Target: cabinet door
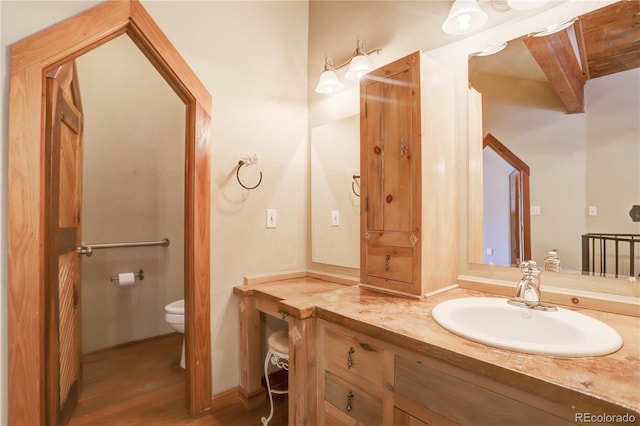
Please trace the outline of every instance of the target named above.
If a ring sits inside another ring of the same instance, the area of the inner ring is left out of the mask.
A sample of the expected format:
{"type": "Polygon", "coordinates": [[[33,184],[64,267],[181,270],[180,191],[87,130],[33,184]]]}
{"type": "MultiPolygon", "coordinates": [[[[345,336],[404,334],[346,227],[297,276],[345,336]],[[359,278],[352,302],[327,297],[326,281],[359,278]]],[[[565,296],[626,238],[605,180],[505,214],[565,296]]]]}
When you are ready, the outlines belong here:
{"type": "Polygon", "coordinates": [[[415,53],[394,62],[367,75],[361,82],[361,194],[361,229],[362,233],[361,282],[409,294],[420,295],[420,237],[421,214],[420,191],[421,166],[420,127],[419,53],[415,53]]]}
{"type": "Polygon", "coordinates": [[[411,232],[413,228],[412,202],[414,192],[412,166],[413,139],[411,122],[412,118],[412,75],[409,69],[372,83],[366,86],[366,136],[363,147],[367,152],[367,175],[366,188],[367,226],[368,230],[411,232]]]}

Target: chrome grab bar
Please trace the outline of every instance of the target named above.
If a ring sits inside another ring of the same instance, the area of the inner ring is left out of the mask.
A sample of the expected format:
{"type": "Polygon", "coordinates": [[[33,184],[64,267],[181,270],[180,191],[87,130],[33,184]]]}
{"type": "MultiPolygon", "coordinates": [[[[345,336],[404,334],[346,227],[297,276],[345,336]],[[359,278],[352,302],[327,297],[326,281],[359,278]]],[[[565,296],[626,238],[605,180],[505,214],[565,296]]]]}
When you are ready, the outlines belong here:
{"type": "Polygon", "coordinates": [[[91,256],[94,249],[121,248],[130,247],[162,246],[166,247],[170,245],[170,240],[167,238],[163,238],[162,240],[154,241],[129,242],[111,243],[88,244],[82,243],[76,250],[79,255],[91,256]]]}

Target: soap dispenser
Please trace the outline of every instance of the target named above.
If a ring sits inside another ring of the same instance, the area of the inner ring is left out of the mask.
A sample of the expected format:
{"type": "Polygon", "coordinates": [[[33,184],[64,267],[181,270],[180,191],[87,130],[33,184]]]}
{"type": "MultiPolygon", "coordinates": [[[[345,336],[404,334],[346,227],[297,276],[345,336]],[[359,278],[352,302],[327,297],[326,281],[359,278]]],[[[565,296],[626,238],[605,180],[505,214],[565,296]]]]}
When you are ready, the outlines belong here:
{"type": "Polygon", "coordinates": [[[560,266],[561,262],[558,256],[559,250],[554,248],[553,250],[549,251],[547,255],[544,260],[544,265],[545,271],[556,272],[560,272],[560,266]]]}

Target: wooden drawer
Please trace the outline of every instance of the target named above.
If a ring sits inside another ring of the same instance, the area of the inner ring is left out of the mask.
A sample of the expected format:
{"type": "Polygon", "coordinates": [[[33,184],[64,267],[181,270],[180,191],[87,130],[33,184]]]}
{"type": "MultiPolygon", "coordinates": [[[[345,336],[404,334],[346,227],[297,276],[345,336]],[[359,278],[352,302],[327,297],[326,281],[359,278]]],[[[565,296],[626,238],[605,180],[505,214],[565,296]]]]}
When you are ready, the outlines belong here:
{"type": "Polygon", "coordinates": [[[383,375],[383,350],[364,336],[353,334],[344,334],[330,328],[325,328],[324,343],[324,364],[326,369],[335,373],[354,383],[371,383],[371,392],[377,395],[382,395],[383,375]]]}
{"type": "Polygon", "coordinates": [[[369,245],[367,248],[367,260],[366,271],[368,276],[407,283],[413,282],[413,247],[407,247],[369,245]]]}
{"type": "Polygon", "coordinates": [[[393,426],[430,426],[430,424],[426,423],[407,413],[401,410],[394,406],[393,415],[393,426]]]}
{"type": "Polygon", "coordinates": [[[494,424],[530,424],[534,419],[536,424],[553,425],[569,425],[574,423],[563,419],[537,408],[486,388],[476,383],[455,376],[444,371],[438,363],[428,359],[423,359],[419,361],[412,361],[396,356],[394,372],[395,382],[395,392],[401,399],[396,398],[396,406],[403,398],[423,407],[429,411],[461,425],[494,424]]]}
{"type": "Polygon", "coordinates": [[[369,393],[367,389],[359,384],[350,383],[343,379],[328,371],[325,371],[324,410],[330,416],[326,416],[326,420],[331,419],[334,424],[341,422],[348,424],[355,424],[350,419],[355,420],[357,425],[382,425],[382,399],[369,393]]]}

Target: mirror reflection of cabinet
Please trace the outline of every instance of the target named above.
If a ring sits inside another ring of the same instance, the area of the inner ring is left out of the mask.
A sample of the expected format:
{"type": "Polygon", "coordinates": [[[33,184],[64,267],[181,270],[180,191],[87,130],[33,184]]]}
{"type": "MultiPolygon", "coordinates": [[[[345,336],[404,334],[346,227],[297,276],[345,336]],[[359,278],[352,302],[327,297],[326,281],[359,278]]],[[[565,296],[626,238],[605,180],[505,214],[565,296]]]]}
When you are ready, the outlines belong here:
{"type": "Polygon", "coordinates": [[[454,135],[453,81],[441,67],[421,53],[416,52],[369,73],[361,81],[361,283],[372,287],[420,298],[427,293],[455,283],[457,272],[457,252],[458,230],[456,149],[454,135]]]}

